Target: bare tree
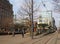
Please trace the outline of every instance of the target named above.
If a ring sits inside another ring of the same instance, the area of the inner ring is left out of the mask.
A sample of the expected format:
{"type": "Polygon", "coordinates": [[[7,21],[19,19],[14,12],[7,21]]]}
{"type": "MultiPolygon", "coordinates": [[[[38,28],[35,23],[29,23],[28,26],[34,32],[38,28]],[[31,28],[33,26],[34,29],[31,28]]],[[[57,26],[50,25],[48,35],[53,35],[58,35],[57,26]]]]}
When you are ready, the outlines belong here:
{"type": "Polygon", "coordinates": [[[57,11],[55,12],[60,13],[60,0],[53,0],[54,2],[55,8],[54,6],[54,11],[57,11]]]}
{"type": "Polygon", "coordinates": [[[20,16],[24,17],[28,15],[31,22],[31,31],[32,35],[31,33],[32,37],[33,39],[33,27],[34,29],[33,22],[33,18],[35,14],[36,16],[36,14],[39,10],[40,4],[37,3],[36,0],[24,0],[23,4],[24,5],[20,6],[18,13],[20,16]]]}
{"type": "Polygon", "coordinates": [[[58,0],[53,0],[54,2],[59,3],[60,1],[58,0]]]}
{"type": "Polygon", "coordinates": [[[20,7],[18,11],[18,14],[21,16],[27,16],[28,15],[30,19],[30,16],[32,12],[32,5],[33,5],[33,12],[34,16],[39,10],[40,4],[36,3],[36,0],[33,0],[33,4],[32,3],[32,0],[22,0],[24,1],[22,5],[20,7]]]}

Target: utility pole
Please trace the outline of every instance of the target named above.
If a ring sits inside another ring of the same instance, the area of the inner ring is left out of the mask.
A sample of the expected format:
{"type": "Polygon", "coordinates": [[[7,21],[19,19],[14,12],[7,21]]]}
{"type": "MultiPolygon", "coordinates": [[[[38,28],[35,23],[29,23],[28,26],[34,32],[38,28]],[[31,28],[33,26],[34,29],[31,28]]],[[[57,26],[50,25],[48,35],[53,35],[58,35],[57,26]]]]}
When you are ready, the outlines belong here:
{"type": "Polygon", "coordinates": [[[12,30],[12,34],[14,38],[15,35],[15,30],[14,26],[16,23],[16,15],[14,15],[14,23],[12,27],[11,26],[12,30]]]}
{"type": "Polygon", "coordinates": [[[33,19],[33,0],[31,0],[32,5],[31,6],[31,36],[33,40],[33,32],[34,28],[33,19]]]}
{"type": "Polygon", "coordinates": [[[53,16],[52,11],[51,9],[50,13],[51,11],[51,19],[52,23],[51,24],[53,28],[53,19],[52,14],[53,16]]]}
{"type": "Polygon", "coordinates": [[[16,14],[15,16],[15,23],[16,21],[16,14]]]}

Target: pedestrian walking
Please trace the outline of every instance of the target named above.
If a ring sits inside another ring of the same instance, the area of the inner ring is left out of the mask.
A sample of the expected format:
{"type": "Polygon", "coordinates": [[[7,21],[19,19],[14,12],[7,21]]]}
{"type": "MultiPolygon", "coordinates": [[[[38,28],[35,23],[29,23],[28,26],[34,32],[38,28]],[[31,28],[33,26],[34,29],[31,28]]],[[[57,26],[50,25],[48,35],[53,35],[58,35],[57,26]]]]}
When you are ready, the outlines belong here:
{"type": "Polygon", "coordinates": [[[24,39],[24,28],[22,28],[22,36],[24,39]]]}
{"type": "Polygon", "coordinates": [[[12,35],[14,38],[15,34],[15,30],[16,29],[12,28],[12,35]]]}
{"type": "Polygon", "coordinates": [[[38,27],[38,32],[40,35],[40,27],[38,27]]]}
{"type": "Polygon", "coordinates": [[[57,29],[58,33],[60,33],[60,29],[57,29]]]}
{"type": "Polygon", "coordinates": [[[15,35],[15,31],[12,32],[13,38],[15,35]]]}
{"type": "Polygon", "coordinates": [[[8,36],[10,33],[10,31],[8,31],[8,36]]]}

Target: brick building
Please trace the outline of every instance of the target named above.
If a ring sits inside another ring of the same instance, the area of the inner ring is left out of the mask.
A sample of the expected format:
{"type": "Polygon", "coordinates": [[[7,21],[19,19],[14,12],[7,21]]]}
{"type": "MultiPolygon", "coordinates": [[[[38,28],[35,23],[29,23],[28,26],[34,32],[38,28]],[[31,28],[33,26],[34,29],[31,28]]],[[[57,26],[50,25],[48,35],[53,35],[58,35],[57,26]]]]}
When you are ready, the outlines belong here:
{"type": "Polygon", "coordinates": [[[0,0],[0,28],[4,28],[6,30],[7,29],[13,25],[13,15],[12,6],[9,2],[8,0],[0,0]]]}

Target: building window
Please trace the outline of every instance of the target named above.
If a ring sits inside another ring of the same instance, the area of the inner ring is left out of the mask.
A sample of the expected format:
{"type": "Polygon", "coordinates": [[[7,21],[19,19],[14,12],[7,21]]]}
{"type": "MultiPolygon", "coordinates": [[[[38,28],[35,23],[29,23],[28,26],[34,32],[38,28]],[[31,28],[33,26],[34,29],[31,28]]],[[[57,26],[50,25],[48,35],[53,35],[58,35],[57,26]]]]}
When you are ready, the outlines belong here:
{"type": "Polygon", "coordinates": [[[39,20],[39,22],[42,22],[42,20],[39,20]]]}

